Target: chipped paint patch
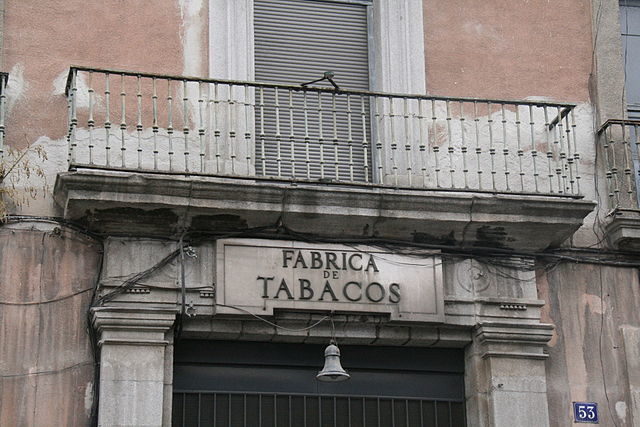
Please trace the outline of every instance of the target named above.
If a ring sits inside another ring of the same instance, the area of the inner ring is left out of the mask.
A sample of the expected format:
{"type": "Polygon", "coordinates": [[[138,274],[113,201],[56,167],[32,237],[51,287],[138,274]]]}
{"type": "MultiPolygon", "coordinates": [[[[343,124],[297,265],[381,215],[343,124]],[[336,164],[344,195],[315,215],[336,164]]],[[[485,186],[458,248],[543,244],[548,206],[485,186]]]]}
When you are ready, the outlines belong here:
{"type": "Polygon", "coordinates": [[[24,77],[24,65],[20,63],[16,63],[12,68],[9,73],[10,76],[7,82],[5,92],[7,99],[7,111],[9,114],[17,102],[22,99],[27,91],[29,86],[24,77]]]}
{"type": "Polygon", "coordinates": [[[622,401],[619,401],[615,403],[615,408],[617,416],[621,419],[623,423],[625,422],[627,413],[627,407],[626,402],[622,401]]]}
{"type": "Polygon", "coordinates": [[[475,35],[479,37],[485,38],[494,42],[502,42],[504,39],[501,33],[497,31],[495,27],[491,25],[485,25],[481,23],[477,22],[466,22],[463,27],[466,32],[475,35]]]}
{"type": "Polygon", "coordinates": [[[66,171],[67,167],[68,148],[66,139],[53,140],[46,136],[40,136],[31,146],[22,160],[29,165],[37,165],[41,173],[34,173],[26,174],[18,168],[7,178],[18,191],[20,195],[30,195],[19,203],[15,204],[10,201],[9,206],[12,213],[19,214],[26,214],[37,212],[41,215],[49,215],[54,216],[59,213],[53,198],[52,190],[58,173],[66,171]],[[36,151],[36,148],[41,149],[46,154],[46,159],[41,158],[36,151]]]}
{"type": "Polygon", "coordinates": [[[606,313],[606,308],[603,303],[603,302],[599,296],[590,294],[582,294],[582,300],[583,304],[589,308],[590,312],[596,314],[600,315],[606,313]]]}
{"type": "MultiPolygon", "coordinates": [[[[78,73],[76,81],[76,106],[79,108],[89,108],[89,87],[84,74],[78,73]]],[[[68,75],[68,70],[65,69],[54,79],[52,95],[57,96],[65,96],[66,87],[68,75]]],[[[94,92],[94,106],[99,107],[102,103],[102,97],[94,92]]]]}
{"type": "Polygon", "coordinates": [[[88,382],[86,388],[85,387],[84,406],[85,410],[88,416],[90,414],[92,409],[93,403],[93,382],[89,381],[91,382],[88,382]]]}
{"type": "Polygon", "coordinates": [[[203,7],[203,0],[179,0],[183,30],[181,35],[183,46],[183,71],[185,75],[202,75],[201,64],[202,41],[203,23],[200,15],[203,7]]]}

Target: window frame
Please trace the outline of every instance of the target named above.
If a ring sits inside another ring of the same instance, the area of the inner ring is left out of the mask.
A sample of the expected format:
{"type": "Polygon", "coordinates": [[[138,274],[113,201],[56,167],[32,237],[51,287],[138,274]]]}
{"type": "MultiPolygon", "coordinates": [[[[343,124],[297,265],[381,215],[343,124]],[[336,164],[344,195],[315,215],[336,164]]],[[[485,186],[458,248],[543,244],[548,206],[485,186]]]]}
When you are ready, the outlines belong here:
{"type": "MultiPolygon", "coordinates": [[[[371,90],[385,92],[420,94],[426,94],[426,83],[422,2],[417,0],[332,0],[320,0],[332,2],[348,2],[368,5],[369,31],[369,53],[371,90]]],[[[253,32],[253,0],[209,0],[209,77],[214,78],[251,81],[255,80],[253,32]],[[246,55],[237,55],[244,51],[246,55]]]]}
{"type": "MultiPolygon", "coordinates": [[[[320,0],[334,2],[338,1],[367,4],[369,67],[370,90],[379,92],[426,95],[426,84],[423,5],[422,0],[320,0]]],[[[255,81],[255,72],[253,6],[254,0],[209,0],[209,78],[244,81],[255,81]]],[[[393,174],[393,167],[388,161],[391,157],[390,148],[386,146],[378,159],[373,155],[371,167],[381,169],[383,177],[393,174]]],[[[243,166],[250,175],[255,173],[255,156],[249,156],[254,162],[243,166]]],[[[384,130],[371,127],[373,132],[383,132],[384,130]]],[[[374,182],[378,181],[374,175],[374,182]]]]}

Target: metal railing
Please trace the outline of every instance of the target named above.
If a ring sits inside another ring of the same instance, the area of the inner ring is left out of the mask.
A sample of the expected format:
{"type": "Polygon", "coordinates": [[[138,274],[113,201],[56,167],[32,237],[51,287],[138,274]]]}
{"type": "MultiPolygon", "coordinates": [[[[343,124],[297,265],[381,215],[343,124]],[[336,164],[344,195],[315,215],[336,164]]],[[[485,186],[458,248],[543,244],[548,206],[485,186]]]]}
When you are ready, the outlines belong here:
{"type": "Polygon", "coordinates": [[[640,207],[637,189],[640,184],[640,166],[638,154],[640,146],[640,120],[608,120],[598,131],[601,146],[606,170],[607,192],[611,209],[632,209],[636,210],[640,207]]]}
{"type": "Polygon", "coordinates": [[[401,427],[418,426],[466,426],[464,401],[438,400],[412,398],[342,395],[344,396],[276,393],[206,392],[175,392],[173,396],[172,425],[176,427],[199,426],[225,427],[248,426],[393,426],[401,427]]]}
{"type": "Polygon", "coordinates": [[[173,173],[261,177],[288,180],[322,181],[446,190],[580,196],[580,177],[574,105],[536,101],[514,101],[398,94],[196,78],[81,67],[71,67],[67,87],[69,114],[69,166],[173,173]]]}

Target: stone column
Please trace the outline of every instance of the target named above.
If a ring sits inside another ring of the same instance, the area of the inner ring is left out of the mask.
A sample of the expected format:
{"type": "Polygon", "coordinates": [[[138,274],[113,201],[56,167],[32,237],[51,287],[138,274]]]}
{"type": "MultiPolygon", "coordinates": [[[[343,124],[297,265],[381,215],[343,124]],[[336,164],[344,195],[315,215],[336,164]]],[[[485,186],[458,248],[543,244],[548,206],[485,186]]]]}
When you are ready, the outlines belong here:
{"type": "Polygon", "coordinates": [[[100,347],[100,373],[98,417],[98,426],[161,426],[170,419],[171,399],[166,398],[165,391],[171,389],[165,385],[170,384],[172,371],[171,358],[167,353],[172,341],[172,327],[175,321],[176,311],[161,309],[99,307],[93,309],[93,324],[98,336],[98,343],[100,347]]]}
{"type": "Polygon", "coordinates": [[[546,355],[545,348],[552,334],[552,326],[538,323],[520,324],[497,322],[480,322],[473,331],[473,342],[467,350],[466,359],[466,384],[468,425],[483,427],[542,427],[549,426],[545,364],[546,355]]]}

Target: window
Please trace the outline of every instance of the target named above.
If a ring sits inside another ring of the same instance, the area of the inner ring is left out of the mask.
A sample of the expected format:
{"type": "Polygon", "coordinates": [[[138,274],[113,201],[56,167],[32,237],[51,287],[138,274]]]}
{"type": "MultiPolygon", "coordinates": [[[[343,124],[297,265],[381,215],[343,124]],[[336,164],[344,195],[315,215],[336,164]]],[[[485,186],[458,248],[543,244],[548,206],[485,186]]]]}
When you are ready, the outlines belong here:
{"type": "MultiPolygon", "coordinates": [[[[620,3],[620,19],[621,35],[623,46],[623,58],[625,70],[625,93],[627,105],[627,114],[629,119],[640,119],[640,9],[640,0],[622,0],[620,3]]],[[[629,144],[631,151],[631,155],[635,172],[636,188],[640,188],[640,160],[637,145],[634,143],[629,144]]],[[[635,128],[630,128],[632,134],[628,136],[632,142],[637,139],[635,128]]],[[[637,192],[638,200],[640,204],[640,192],[637,192]]]]}
{"type": "MultiPolygon", "coordinates": [[[[293,5],[303,11],[318,6],[326,11],[347,7],[351,10],[366,9],[368,47],[366,47],[367,65],[360,64],[355,73],[350,75],[346,70],[336,69],[337,81],[346,88],[355,89],[364,88],[368,81],[368,88],[375,91],[425,94],[424,38],[421,0],[298,0],[292,1],[268,0],[209,0],[209,24],[210,76],[214,78],[255,81],[273,78],[281,83],[287,78],[298,84],[305,82],[304,73],[278,76],[274,57],[270,59],[261,36],[267,35],[291,40],[291,33],[266,28],[263,16],[254,21],[254,13],[275,5],[293,5]],[[363,80],[351,80],[356,73],[361,79],[365,68],[369,70],[369,76],[363,80]]],[[[253,159],[251,164],[246,166],[250,174],[269,174],[268,168],[278,167],[273,148],[266,146],[263,153],[259,147],[256,154],[244,157],[253,159]],[[265,166],[259,163],[262,154],[269,157],[265,166]]],[[[321,64],[309,68],[310,79],[317,78],[321,64]]],[[[306,30],[320,34],[322,30],[313,23],[306,30]]],[[[312,177],[318,177],[318,168],[312,171],[312,177]]],[[[354,158],[363,157],[364,153],[354,153],[354,158]]],[[[297,20],[286,24],[296,27],[297,20]]],[[[253,135],[259,134],[259,128],[255,128],[253,135]]],[[[299,64],[304,65],[305,61],[301,56],[299,64]]],[[[362,168],[356,173],[365,174],[362,168]]],[[[313,19],[312,15],[304,19],[313,19]]],[[[268,120],[265,116],[265,126],[268,120]]]]}
{"type": "Polygon", "coordinates": [[[620,3],[620,12],[621,34],[622,39],[625,71],[625,86],[628,114],[630,119],[640,119],[640,75],[637,70],[640,70],[640,1],[636,0],[622,0],[620,3]]]}
{"type": "MultiPolygon", "coordinates": [[[[318,0],[254,0],[254,39],[255,77],[258,82],[296,85],[317,80],[327,71],[334,72],[335,81],[344,89],[369,91],[368,3],[318,0]]],[[[354,96],[348,100],[343,95],[333,98],[331,94],[305,93],[294,91],[270,91],[263,91],[259,101],[262,107],[256,110],[256,171],[257,175],[280,176],[313,179],[332,179],[363,182],[371,179],[364,176],[369,170],[366,165],[371,164],[370,151],[363,147],[363,142],[370,141],[369,133],[370,127],[361,122],[361,108],[366,110],[366,122],[369,122],[369,98],[354,96]]],[[[316,84],[331,86],[328,81],[316,84]]]]}

